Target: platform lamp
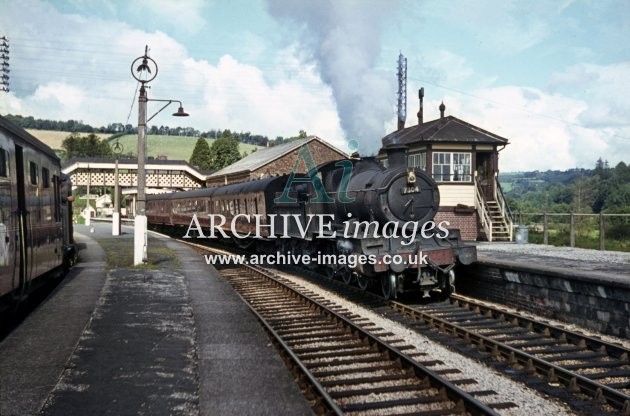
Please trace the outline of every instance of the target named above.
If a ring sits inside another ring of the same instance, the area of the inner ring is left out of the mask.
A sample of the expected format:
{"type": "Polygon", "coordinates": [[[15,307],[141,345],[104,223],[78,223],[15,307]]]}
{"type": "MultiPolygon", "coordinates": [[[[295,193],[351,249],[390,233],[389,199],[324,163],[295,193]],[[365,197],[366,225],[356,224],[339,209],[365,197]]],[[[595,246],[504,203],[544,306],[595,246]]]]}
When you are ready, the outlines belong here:
{"type": "Polygon", "coordinates": [[[137,198],[134,223],[134,266],[147,262],[147,228],[146,205],[146,173],[145,169],[146,149],[146,143],[145,139],[147,123],[168,106],[174,102],[179,103],[179,109],[172,115],[180,117],[190,115],[184,111],[181,101],[175,100],[148,99],[146,92],[145,84],[149,83],[157,76],[158,70],[156,62],[148,56],[148,46],[145,46],[145,52],[143,56],[137,58],[132,62],[131,69],[132,76],[141,84],[139,97],[138,138],[137,186],[137,198]],[[147,119],[147,101],[154,101],[166,103],[160,109],[147,119]]]}
{"type": "Polygon", "coordinates": [[[115,185],[114,190],[114,208],[112,216],[112,236],[116,236],[120,235],[120,211],[119,188],[119,157],[123,150],[123,145],[117,140],[112,146],[112,150],[115,156],[115,170],[114,181],[115,185]]]}

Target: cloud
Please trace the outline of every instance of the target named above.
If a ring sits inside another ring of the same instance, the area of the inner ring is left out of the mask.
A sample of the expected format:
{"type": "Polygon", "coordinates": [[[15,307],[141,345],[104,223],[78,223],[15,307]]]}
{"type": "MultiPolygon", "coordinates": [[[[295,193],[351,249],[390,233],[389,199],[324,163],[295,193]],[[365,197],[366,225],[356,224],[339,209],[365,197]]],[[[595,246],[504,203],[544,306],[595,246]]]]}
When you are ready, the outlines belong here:
{"type": "Polygon", "coordinates": [[[561,11],[554,2],[522,2],[514,0],[495,1],[491,0],[479,0],[472,2],[465,0],[453,0],[448,2],[431,2],[422,6],[432,18],[442,20],[446,22],[445,26],[454,30],[462,32],[462,36],[472,39],[477,47],[505,55],[513,55],[541,43],[552,33],[554,29],[549,22],[549,16],[555,15],[561,11]]]}
{"type": "Polygon", "coordinates": [[[161,0],[137,0],[129,2],[125,2],[126,6],[131,13],[143,19],[152,19],[158,22],[153,22],[156,27],[162,26],[167,27],[175,33],[180,33],[189,35],[194,34],[202,30],[206,23],[202,13],[210,6],[207,0],[187,0],[183,1],[161,0]]]}
{"type": "MultiPolygon", "coordinates": [[[[38,118],[73,119],[100,126],[115,122],[135,125],[137,121],[137,105],[136,84],[130,72],[132,61],[143,54],[145,45],[150,46],[150,55],[158,64],[159,72],[155,80],[149,84],[148,98],[181,100],[191,116],[187,119],[171,118],[166,110],[151,122],[157,125],[192,126],[200,131],[222,128],[274,136],[295,136],[301,128],[339,145],[343,144],[343,136],[330,88],[323,83],[313,64],[304,64],[299,48],[294,46],[270,54],[273,76],[254,66],[245,64],[227,53],[215,64],[191,57],[183,45],[163,32],[148,33],[117,21],[61,13],[47,3],[28,0],[19,5],[6,4],[7,13],[0,16],[0,26],[9,28],[12,45],[12,92],[0,101],[0,113],[24,114],[38,118]],[[29,20],[19,19],[25,9],[29,14],[29,20]],[[72,34],[67,34],[62,28],[72,27],[72,34]]],[[[159,110],[160,104],[149,102],[149,113],[159,110]]]]}
{"type": "MultiPolygon", "coordinates": [[[[607,131],[597,128],[591,128],[580,124],[581,115],[588,112],[591,104],[587,101],[558,94],[552,94],[540,89],[515,86],[478,89],[468,96],[456,94],[448,94],[444,96],[447,115],[452,115],[508,139],[510,143],[500,153],[500,170],[505,171],[512,171],[557,169],[561,170],[577,167],[592,167],[598,157],[607,155],[613,166],[621,160],[630,160],[630,151],[625,141],[607,131]]],[[[430,100],[425,103],[425,120],[436,119],[439,100],[430,100]]]]}
{"type": "Polygon", "coordinates": [[[549,90],[556,91],[588,101],[588,108],[579,115],[578,122],[585,127],[602,128],[606,126],[629,127],[630,102],[628,98],[630,94],[630,85],[627,81],[630,77],[630,61],[607,65],[583,64],[575,65],[562,72],[553,75],[550,82],[549,90]]]}

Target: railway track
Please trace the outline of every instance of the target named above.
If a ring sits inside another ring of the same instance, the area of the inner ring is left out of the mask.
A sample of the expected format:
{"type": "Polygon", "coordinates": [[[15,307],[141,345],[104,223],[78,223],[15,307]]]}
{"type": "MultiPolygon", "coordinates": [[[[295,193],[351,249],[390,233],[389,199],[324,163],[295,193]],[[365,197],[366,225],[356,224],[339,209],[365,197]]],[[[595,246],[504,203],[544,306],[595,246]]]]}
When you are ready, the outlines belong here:
{"type": "MultiPolygon", "coordinates": [[[[414,413],[492,415],[498,413],[475,397],[493,395],[494,391],[478,391],[473,394],[467,393],[442,375],[458,371],[453,369],[434,372],[403,352],[415,348],[398,339],[386,339],[393,336],[354,315],[357,324],[351,319],[352,315],[336,308],[321,296],[296,290],[281,279],[257,269],[241,266],[225,266],[217,268],[246,302],[267,330],[298,378],[308,386],[305,393],[318,414],[410,414],[414,413]]],[[[511,403],[492,404],[496,408],[512,407],[511,403]]],[[[469,384],[472,380],[458,380],[469,384]]]]}
{"type": "Polygon", "coordinates": [[[625,415],[630,415],[630,350],[584,334],[518,315],[476,300],[453,294],[448,302],[428,305],[409,305],[392,301],[389,306],[422,325],[459,338],[487,353],[497,362],[504,362],[529,374],[544,377],[551,386],[564,386],[571,393],[592,398],[603,410],[618,411],[625,415]]]}
{"type": "MultiPolygon", "coordinates": [[[[518,315],[477,300],[454,294],[445,302],[425,304],[411,304],[394,301],[387,301],[377,295],[313,273],[308,273],[307,279],[318,285],[332,290],[351,301],[379,312],[391,319],[407,326],[424,335],[428,335],[439,341],[450,340],[449,345],[468,355],[471,345],[477,353],[472,358],[494,361],[494,367],[516,380],[523,381],[546,394],[554,395],[581,411],[619,413],[630,416],[630,350],[584,334],[518,315]]],[[[495,408],[509,407],[509,404],[497,404],[495,408]]]]}
{"type": "Polygon", "coordinates": [[[424,335],[433,334],[432,338],[442,342],[449,340],[449,347],[454,347],[453,338],[459,352],[466,353],[473,347],[477,353],[472,358],[494,361],[494,367],[512,377],[548,394],[554,395],[573,406],[578,410],[617,413],[630,416],[630,350],[622,346],[606,342],[600,339],[519,315],[477,300],[454,294],[447,301],[424,304],[414,304],[385,300],[381,297],[335,280],[310,277],[309,281],[334,291],[352,301],[372,309],[395,321],[405,325],[424,335]]]}

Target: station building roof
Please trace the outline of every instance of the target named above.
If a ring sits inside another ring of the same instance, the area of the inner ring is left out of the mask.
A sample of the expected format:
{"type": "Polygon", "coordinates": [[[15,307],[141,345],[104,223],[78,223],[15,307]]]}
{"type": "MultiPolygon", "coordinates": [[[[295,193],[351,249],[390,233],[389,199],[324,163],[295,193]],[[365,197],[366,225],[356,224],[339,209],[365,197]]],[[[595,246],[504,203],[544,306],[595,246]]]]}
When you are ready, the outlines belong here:
{"type": "Polygon", "coordinates": [[[293,141],[270,147],[259,149],[234,163],[209,175],[208,179],[224,177],[238,173],[245,172],[249,173],[257,170],[287,155],[297,149],[314,141],[316,141],[336,152],[342,157],[346,157],[345,153],[331,145],[317,136],[310,136],[306,138],[293,141]]]}

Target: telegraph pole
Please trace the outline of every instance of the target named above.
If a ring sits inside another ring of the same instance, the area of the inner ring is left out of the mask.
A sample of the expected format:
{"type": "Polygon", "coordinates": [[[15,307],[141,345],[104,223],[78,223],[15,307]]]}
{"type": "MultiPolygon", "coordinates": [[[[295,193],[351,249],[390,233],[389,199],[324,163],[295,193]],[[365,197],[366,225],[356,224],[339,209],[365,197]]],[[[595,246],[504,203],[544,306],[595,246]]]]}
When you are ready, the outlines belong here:
{"type": "Polygon", "coordinates": [[[407,108],[406,110],[407,98],[406,92],[407,86],[407,59],[400,52],[398,62],[397,74],[398,80],[397,103],[398,125],[398,130],[403,129],[405,124],[406,118],[407,108]]]}
{"type": "Polygon", "coordinates": [[[0,73],[0,91],[8,93],[10,91],[9,86],[9,75],[10,71],[9,60],[9,40],[5,35],[0,38],[0,64],[1,68],[0,73]]]}

